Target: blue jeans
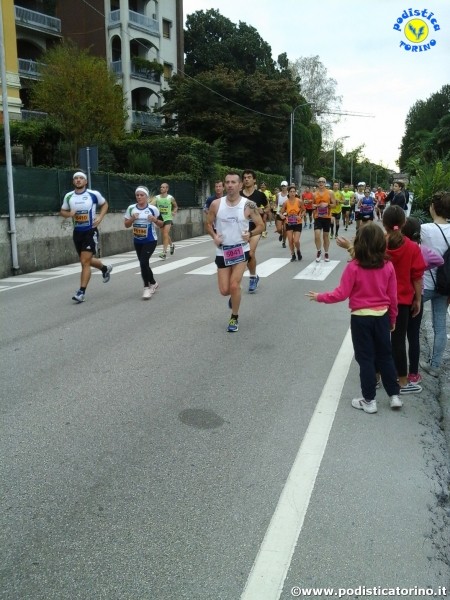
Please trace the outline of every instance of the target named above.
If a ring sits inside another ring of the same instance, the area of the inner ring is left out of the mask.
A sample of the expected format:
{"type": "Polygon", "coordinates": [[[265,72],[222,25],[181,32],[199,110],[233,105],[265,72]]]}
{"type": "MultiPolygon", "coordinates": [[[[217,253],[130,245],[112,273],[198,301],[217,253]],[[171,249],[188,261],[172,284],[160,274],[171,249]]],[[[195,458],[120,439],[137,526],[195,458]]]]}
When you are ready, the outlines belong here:
{"type": "Polygon", "coordinates": [[[447,296],[442,295],[433,290],[424,289],[423,294],[423,301],[424,303],[431,299],[432,321],[434,336],[433,348],[430,360],[430,364],[434,369],[438,369],[441,365],[441,364],[447,341],[446,326],[446,321],[448,301],[447,296]]]}

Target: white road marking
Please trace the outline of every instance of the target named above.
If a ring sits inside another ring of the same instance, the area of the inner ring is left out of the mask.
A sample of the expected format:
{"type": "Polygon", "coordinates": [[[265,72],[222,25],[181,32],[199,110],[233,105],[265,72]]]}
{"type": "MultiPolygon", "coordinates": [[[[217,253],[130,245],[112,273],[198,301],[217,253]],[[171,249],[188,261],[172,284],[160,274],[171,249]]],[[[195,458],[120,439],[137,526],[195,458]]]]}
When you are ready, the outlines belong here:
{"type": "Polygon", "coordinates": [[[35,283],[41,280],[40,279],[39,277],[27,277],[17,276],[15,277],[9,277],[2,279],[2,283],[35,283]]]}
{"type": "Polygon", "coordinates": [[[175,261],[171,261],[162,265],[152,269],[154,274],[160,274],[168,272],[176,269],[202,260],[206,260],[207,257],[189,257],[175,261]]]}
{"type": "Polygon", "coordinates": [[[293,278],[296,279],[301,279],[321,281],[325,280],[332,271],[336,268],[340,261],[330,260],[330,262],[326,262],[322,261],[319,263],[315,262],[315,261],[311,263],[304,269],[293,278]]]}
{"type": "Polygon", "coordinates": [[[301,531],[316,479],[327,444],[342,391],[353,356],[353,351],[350,330],[348,330],[321,394],[281,495],[241,596],[241,600],[279,600],[294,551],[301,531]]]}
{"type": "MultiPolygon", "coordinates": [[[[264,278],[269,276],[278,270],[290,263],[290,258],[272,258],[260,263],[258,263],[256,272],[259,277],[264,278]]],[[[247,270],[244,274],[244,277],[249,277],[249,273],[247,270]]]]}
{"type": "Polygon", "coordinates": [[[208,264],[191,271],[190,271],[185,274],[206,275],[212,275],[217,273],[217,268],[216,264],[213,262],[208,264]]]}

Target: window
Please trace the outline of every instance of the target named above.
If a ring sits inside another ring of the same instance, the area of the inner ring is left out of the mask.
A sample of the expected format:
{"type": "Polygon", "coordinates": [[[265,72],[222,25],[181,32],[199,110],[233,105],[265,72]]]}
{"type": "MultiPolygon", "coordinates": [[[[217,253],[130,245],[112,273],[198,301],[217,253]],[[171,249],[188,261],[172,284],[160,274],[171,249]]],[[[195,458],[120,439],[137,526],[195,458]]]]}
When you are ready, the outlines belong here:
{"type": "Polygon", "coordinates": [[[167,39],[170,39],[171,37],[171,30],[172,24],[170,21],[163,19],[163,23],[162,21],[163,27],[163,37],[167,39]]]}
{"type": "Polygon", "coordinates": [[[166,80],[170,79],[172,77],[172,73],[173,69],[171,64],[167,63],[164,63],[164,71],[163,73],[166,80]]]}

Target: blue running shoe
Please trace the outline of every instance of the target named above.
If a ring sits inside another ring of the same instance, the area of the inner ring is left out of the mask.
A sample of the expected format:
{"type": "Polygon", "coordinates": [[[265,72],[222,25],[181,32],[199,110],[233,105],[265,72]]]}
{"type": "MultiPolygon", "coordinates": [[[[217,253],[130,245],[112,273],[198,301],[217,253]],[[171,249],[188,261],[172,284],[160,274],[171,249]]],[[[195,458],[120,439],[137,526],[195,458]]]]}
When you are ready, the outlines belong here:
{"type": "Polygon", "coordinates": [[[85,301],[85,293],[80,290],[76,292],[72,298],[76,303],[81,303],[85,301]]]}
{"type": "Polygon", "coordinates": [[[258,286],[259,280],[259,276],[257,275],[255,276],[251,276],[249,282],[249,293],[251,293],[255,292],[258,286]]]}
{"type": "Polygon", "coordinates": [[[113,269],[113,267],[112,265],[108,265],[107,268],[106,272],[102,274],[104,283],[108,283],[109,282],[111,277],[111,273],[113,269]]]}
{"type": "Polygon", "coordinates": [[[237,332],[239,327],[238,326],[238,319],[234,318],[230,318],[227,330],[229,332],[237,332]]]}

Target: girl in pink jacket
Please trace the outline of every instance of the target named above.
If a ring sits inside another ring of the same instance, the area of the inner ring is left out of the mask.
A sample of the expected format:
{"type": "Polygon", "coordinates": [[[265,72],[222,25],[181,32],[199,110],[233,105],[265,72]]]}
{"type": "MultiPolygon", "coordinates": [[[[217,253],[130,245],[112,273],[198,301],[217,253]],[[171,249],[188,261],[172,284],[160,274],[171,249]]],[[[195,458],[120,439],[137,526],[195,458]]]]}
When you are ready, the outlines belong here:
{"type": "Polygon", "coordinates": [[[306,295],[310,300],[325,303],[336,303],[349,299],[349,307],[351,311],[351,332],[356,361],[359,365],[362,397],[353,399],[351,403],[354,408],[362,410],[367,413],[377,413],[376,394],[376,365],[380,372],[384,388],[390,397],[390,408],[397,409],[403,405],[399,395],[399,386],[391,348],[390,332],[394,330],[397,316],[397,283],[393,266],[386,256],[386,239],[382,230],[377,224],[369,223],[359,229],[354,240],[354,259],[349,262],[344,270],[338,287],[331,292],[319,293],[310,290],[306,295]]]}

